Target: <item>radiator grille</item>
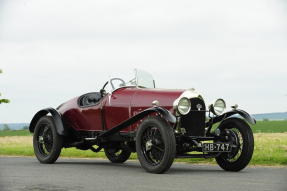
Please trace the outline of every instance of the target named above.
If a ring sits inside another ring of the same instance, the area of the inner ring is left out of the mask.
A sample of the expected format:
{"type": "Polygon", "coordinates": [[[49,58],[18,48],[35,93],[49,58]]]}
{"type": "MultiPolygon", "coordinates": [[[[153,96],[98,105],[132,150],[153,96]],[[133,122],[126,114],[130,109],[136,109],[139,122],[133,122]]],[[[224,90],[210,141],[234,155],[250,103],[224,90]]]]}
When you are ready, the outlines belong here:
{"type": "Polygon", "coordinates": [[[190,99],[191,103],[191,109],[189,113],[188,114],[181,117],[181,126],[186,129],[187,134],[190,136],[204,136],[205,134],[205,113],[206,108],[205,104],[203,100],[199,98],[192,98],[190,99]],[[200,111],[199,109],[200,107],[200,111]]]}

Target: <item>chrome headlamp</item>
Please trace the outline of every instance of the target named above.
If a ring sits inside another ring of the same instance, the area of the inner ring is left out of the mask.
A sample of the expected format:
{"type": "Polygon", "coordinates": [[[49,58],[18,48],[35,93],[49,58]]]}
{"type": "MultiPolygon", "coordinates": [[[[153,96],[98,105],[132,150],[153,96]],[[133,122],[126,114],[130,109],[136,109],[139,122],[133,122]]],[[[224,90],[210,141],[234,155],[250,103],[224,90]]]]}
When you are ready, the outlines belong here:
{"type": "Polygon", "coordinates": [[[217,99],[214,104],[213,103],[210,107],[211,112],[216,115],[221,115],[224,111],[226,108],[226,104],[224,100],[222,99],[217,99]]]}
{"type": "Polygon", "coordinates": [[[185,97],[182,97],[179,101],[177,107],[178,114],[179,112],[181,115],[185,115],[188,114],[191,108],[191,103],[189,99],[185,97]]]}

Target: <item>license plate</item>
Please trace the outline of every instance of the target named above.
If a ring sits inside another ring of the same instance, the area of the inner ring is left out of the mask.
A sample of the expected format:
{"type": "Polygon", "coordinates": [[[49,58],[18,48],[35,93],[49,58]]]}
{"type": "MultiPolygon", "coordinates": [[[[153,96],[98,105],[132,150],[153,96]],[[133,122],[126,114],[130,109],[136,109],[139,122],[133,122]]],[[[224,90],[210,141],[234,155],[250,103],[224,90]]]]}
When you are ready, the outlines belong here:
{"type": "Polygon", "coordinates": [[[202,146],[202,151],[205,152],[230,152],[231,150],[231,145],[227,143],[203,143],[202,146]]]}

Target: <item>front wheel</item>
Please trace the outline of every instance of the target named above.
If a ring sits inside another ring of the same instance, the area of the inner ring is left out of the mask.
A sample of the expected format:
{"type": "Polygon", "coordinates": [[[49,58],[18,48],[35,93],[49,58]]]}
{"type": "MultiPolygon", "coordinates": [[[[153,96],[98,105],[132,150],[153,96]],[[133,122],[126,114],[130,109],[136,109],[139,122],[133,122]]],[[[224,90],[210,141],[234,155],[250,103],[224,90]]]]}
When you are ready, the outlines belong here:
{"type": "Polygon", "coordinates": [[[63,143],[63,138],[59,135],[57,133],[53,118],[49,116],[45,116],[41,118],[40,118],[35,127],[33,138],[33,142],[34,152],[37,158],[41,163],[45,163],[50,164],[55,162],[58,158],[61,152],[62,147],[63,143]]]}
{"type": "Polygon", "coordinates": [[[159,117],[149,117],[143,121],[140,125],[137,133],[136,140],[136,149],[139,161],[142,167],[147,171],[153,173],[162,173],[168,170],[172,164],[174,160],[176,152],[176,143],[174,134],[172,129],[169,123],[168,123],[163,119],[159,117]]]}
{"type": "Polygon", "coordinates": [[[230,153],[223,153],[216,157],[216,161],[221,168],[227,171],[239,171],[246,167],[250,161],[252,157],[254,148],[254,140],[252,131],[250,127],[244,120],[237,118],[231,118],[224,120],[218,127],[224,135],[228,137],[229,141],[233,145],[232,149],[230,153]]]}

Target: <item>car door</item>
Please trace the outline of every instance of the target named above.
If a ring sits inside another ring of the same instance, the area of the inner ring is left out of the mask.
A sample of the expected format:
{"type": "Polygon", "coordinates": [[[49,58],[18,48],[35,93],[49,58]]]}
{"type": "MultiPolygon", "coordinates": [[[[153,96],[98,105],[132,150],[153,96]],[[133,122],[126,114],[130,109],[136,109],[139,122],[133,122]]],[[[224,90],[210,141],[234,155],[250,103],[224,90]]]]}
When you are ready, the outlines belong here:
{"type": "MultiPolygon", "coordinates": [[[[117,126],[118,125],[131,117],[131,101],[136,91],[136,87],[122,87],[112,92],[109,96],[103,108],[103,111],[105,119],[105,124],[107,129],[110,129],[117,126]]],[[[130,129],[129,128],[123,130],[123,131],[127,131],[130,129]]]]}
{"type": "Polygon", "coordinates": [[[103,122],[101,113],[103,104],[105,99],[100,97],[96,102],[89,104],[91,103],[82,103],[81,101],[87,96],[95,94],[96,93],[90,93],[82,95],[81,97],[77,97],[63,104],[56,109],[62,114],[63,122],[68,126],[78,131],[101,131],[102,129],[102,122],[103,122]]]}
{"type": "Polygon", "coordinates": [[[103,126],[102,123],[103,122],[102,117],[102,106],[104,99],[105,98],[101,98],[100,94],[97,92],[92,92],[94,93],[89,93],[84,95],[79,98],[79,101],[83,100],[85,103],[78,103],[80,107],[80,113],[81,119],[79,122],[81,127],[84,127],[85,130],[95,131],[99,131],[103,130],[102,127],[103,126]]]}

